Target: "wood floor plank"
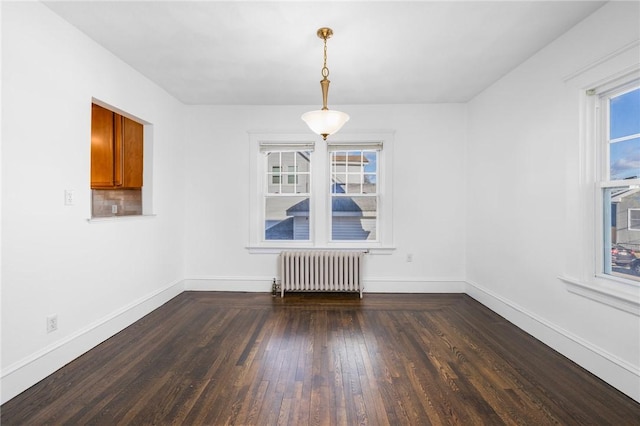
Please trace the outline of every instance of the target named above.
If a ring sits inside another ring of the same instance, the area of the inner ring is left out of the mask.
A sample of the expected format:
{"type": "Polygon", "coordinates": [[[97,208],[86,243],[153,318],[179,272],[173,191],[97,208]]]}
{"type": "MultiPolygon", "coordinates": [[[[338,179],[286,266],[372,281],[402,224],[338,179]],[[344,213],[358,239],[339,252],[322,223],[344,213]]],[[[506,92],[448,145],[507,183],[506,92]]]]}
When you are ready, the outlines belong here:
{"type": "Polygon", "coordinates": [[[462,425],[499,424],[628,425],[640,424],[640,405],[465,295],[389,295],[367,294],[363,300],[351,294],[291,294],[283,299],[266,294],[185,292],[0,407],[2,425],[79,424],[112,425],[358,425],[462,425]]]}

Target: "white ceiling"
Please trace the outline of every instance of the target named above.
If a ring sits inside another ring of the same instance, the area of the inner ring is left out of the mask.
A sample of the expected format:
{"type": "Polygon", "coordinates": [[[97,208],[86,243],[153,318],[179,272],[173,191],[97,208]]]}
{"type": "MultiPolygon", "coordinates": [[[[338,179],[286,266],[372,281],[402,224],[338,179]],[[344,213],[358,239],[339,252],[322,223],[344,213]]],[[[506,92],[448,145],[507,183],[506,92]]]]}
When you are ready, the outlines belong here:
{"type": "Polygon", "coordinates": [[[320,79],[323,55],[322,40],[316,36],[316,30],[323,26],[331,27],[335,34],[328,42],[328,65],[331,82],[328,105],[461,102],[469,100],[604,4],[600,1],[388,1],[324,1],[320,2],[298,1],[137,1],[60,1],[44,2],[48,7],[185,104],[252,105],[321,105],[320,79]]]}

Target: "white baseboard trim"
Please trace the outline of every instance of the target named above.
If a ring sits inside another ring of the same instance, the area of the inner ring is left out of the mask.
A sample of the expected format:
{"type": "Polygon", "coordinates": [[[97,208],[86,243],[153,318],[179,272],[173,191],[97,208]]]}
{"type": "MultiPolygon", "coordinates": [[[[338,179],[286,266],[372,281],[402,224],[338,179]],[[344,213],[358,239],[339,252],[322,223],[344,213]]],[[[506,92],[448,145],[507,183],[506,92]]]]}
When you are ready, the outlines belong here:
{"type": "Polygon", "coordinates": [[[367,293],[464,293],[466,289],[466,282],[462,279],[436,278],[414,278],[392,277],[375,277],[364,279],[364,292],[367,293]]]}
{"type": "Polygon", "coordinates": [[[635,400],[640,402],[640,368],[625,361],[595,345],[507,299],[473,282],[467,281],[466,293],[471,297],[534,337],[568,358],[635,400]]]}
{"type": "MultiPolygon", "coordinates": [[[[464,293],[466,289],[466,282],[462,279],[432,278],[375,277],[373,278],[364,278],[364,293],[464,293]]],[[[186,291],[225,291],[230,292],[234,291],[247,292],[271,292],[273,277],[234,277],[224,276],[220,277],[210,276],[201,276],[199,277],[191,277],[184,280],[184,286],[186,291]]]]}
{"type": "Polygon", "coordinates": [[[85,327],[22,359],[3,369],[0,375],[0,386],[1,392],[0,399],[2,404],[14,397],[78,357],[114,335],[176,296],[183,292],[183,282],[179,280],[165,286],[150,294],[138,299],[85,327]]]}
{"type": "Polygon", "coordinates": [[[201,276],[185,278],[184,283],[184,291],[210,291],[233,292],[272,292],[272,287],[273,277],[259,277],[225,276],[201,276]]]}

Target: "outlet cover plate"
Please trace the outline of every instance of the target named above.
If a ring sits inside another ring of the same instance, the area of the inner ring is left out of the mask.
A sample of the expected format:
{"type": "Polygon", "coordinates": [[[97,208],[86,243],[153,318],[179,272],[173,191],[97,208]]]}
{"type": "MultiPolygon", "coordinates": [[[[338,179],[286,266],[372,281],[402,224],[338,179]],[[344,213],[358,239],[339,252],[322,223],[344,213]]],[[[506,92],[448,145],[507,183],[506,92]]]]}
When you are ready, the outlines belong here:
{"type": "Polygon", "coordinates": [[[58,329],[58,320],[57,315],[52,315],[47,317],[47,333],[50,333],[58,329]]]}

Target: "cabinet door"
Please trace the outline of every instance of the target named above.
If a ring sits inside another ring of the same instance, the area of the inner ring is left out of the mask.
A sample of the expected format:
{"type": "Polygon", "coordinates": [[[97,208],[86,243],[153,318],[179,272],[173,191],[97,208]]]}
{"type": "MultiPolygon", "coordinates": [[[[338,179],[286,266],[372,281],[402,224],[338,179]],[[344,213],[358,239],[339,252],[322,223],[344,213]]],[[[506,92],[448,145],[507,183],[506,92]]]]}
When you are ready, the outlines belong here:
{"type": "Polygon", "coordinates": [[[91,135],[91,188],[99,188],[112,187],[114,174],[114,134],[115,114],[111,111],[94,104],[92,104],[91,135]]]}
{"type": "Polygon", "coordinates": [[[122,186],[126,188],[141,188],[143,185],[143,125],[125,117],[122,117],[123,129],[122,160],[122,177],[123,179],[122,186]]]}

